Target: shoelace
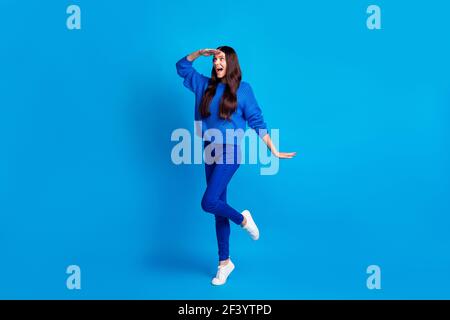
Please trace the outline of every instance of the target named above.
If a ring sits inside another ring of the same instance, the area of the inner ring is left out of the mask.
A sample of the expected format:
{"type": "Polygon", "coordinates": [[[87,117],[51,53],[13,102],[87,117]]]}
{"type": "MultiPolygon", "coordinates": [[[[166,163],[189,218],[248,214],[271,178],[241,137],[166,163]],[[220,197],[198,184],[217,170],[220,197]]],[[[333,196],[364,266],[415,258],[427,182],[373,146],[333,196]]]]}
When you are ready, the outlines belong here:
{"type": "Polygon", "coordinates": [[[216,278],[221,280],[224,276],[224,275],[221,269],[223,268],[218,268],[217,275],[216,273],[216,278]]]}
{"type": "Polygon", "coordinates": [[[218,272],[217,270],[216,278],[220,279],[221,281],[225,276],[225,271],[222,270],[225,268],[218,267],[218,272]]]}

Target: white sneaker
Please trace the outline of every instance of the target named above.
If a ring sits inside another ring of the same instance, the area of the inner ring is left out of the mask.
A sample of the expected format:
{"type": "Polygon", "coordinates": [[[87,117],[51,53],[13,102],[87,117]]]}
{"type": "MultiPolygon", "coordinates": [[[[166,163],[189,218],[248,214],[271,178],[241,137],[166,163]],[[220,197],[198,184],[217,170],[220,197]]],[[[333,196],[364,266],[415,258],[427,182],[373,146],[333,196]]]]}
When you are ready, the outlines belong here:
{"type": "Polygon", "coordinates": [[[242,214],[246,219],[246,225],[241,227],[244,229],[248,232],[253,240],[258,240],[259,238],[259,232],[258,228],[255,223],[249,211],[248,210],[244,210],[242,213],[242,214]]]}
{"type": "Polygon", "coordinates": [[[234,269],[235,267],[232,261],[230,259],[227,265],[222,266],[218,266],[218,270],[216,276],[212,279],[211,283],[214,285],[222,285],[226,283],[228,277],[234,269]]]}

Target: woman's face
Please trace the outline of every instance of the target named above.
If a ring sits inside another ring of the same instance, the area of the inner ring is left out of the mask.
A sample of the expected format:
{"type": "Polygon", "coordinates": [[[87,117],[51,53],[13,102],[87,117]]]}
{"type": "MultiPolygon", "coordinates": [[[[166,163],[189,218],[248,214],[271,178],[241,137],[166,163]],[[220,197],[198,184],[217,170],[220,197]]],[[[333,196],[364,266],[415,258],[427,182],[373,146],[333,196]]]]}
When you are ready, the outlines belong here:
{"type": "Polygon", "coordinates": [[[224,54],[222,51],[218,51],[218,53],[216,53],[213,59],[213,64],[218,78],[221,79],[226,75],[227,68],[225,52],[224,54]]]}

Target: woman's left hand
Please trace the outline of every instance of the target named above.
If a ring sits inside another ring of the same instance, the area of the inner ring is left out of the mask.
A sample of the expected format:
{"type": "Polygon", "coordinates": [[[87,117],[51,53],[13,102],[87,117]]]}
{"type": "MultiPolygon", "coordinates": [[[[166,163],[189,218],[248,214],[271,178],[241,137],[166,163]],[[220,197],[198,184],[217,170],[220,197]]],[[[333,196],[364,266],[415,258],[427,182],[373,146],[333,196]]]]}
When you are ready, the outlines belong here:
{"type": "Polygon", "coordinates": [[[296,152],[278,152],[274,153],[275,156],[282,159],[288,159],[293,158],[296,154],[296,152]]]}

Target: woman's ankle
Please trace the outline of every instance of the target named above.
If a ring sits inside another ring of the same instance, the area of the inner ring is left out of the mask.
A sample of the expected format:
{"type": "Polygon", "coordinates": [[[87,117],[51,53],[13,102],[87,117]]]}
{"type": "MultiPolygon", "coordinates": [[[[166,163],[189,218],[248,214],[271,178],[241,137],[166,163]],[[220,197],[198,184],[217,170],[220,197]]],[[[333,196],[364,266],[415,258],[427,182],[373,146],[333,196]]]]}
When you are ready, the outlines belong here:
{"type": "Polygon", "coordinates": [[[243,216],[243,220],[241,224],[242,228],[243,227],[246,225],[247,221],[245,217],[246,216],[243,216]]]}
{"type": "Polygon", "coordinates": [[[228,264],[230,260],[230,258],[229,258],[225,260],[220,260],[219,262],[219,266],[224,266],[228,264]]]}

